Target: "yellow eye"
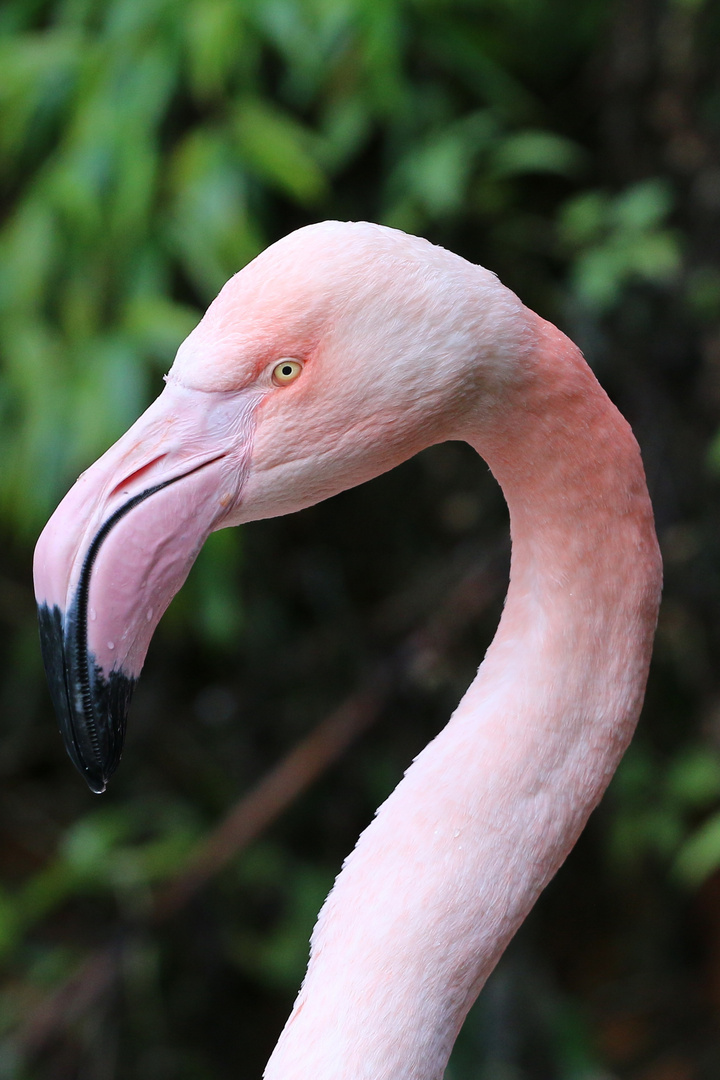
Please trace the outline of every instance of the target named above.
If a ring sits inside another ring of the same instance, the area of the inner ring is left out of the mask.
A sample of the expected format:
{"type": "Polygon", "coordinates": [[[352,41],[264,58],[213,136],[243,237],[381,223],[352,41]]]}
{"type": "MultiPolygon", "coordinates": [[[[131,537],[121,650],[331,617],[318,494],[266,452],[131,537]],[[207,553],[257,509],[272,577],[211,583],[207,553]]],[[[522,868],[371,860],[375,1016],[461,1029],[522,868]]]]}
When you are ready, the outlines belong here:
{"type": "Polygon", "coordinates": [[[277,385],[285,385],[294,381],[301,373],[303,369],[303,364],[295,359],[289,358],[284,358],[277,363],[273,369],[272,376],[273,382],[277,385]]]}

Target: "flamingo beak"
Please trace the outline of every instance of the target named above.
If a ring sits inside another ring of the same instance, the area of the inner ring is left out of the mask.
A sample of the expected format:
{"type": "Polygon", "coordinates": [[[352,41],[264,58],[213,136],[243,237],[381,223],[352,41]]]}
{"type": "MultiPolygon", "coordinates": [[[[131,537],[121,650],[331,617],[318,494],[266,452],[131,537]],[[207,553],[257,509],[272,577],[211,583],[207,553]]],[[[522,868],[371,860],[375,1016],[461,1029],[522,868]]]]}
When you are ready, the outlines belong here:
{"type": "Polygon", "coordinates": [[[161,395],[128,432],[78,480],[47,523],[35,550],[34,572],[42,651],[50,692],[68,754],[93,792],[102,793],[121,758],[129,705],[155,626],[185,579],[207,535],[220,526],[238,503],[249,468],[253,415],[258,398],[249,393],[203,393],[170,381],[161,395]]]}

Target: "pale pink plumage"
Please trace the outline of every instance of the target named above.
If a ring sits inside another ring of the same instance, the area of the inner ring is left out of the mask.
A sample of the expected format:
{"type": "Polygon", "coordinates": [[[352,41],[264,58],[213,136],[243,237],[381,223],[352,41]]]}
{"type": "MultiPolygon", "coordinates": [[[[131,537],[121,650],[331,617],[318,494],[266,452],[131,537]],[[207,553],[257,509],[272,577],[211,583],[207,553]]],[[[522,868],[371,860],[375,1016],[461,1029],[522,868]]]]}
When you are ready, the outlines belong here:
{"type": "MultiPolygon", "coordinates": [[[[327,223],[301,230],[273,246],[228,283],[179,352],[164,396],[70,493],[39,542],[36,563],[38,600],[64,605],[88,541],[118,499],[190,462],[225,454],[189,481],[199,512],[183,529],[184,553],[173,573],[137,576],[138,612],[127,648],[129,671],[138,674],[152,628],[184,574],[187,560],[211,528],[295,510],[385,471],[427,445],[449,438],[465,438],[487,460],[509,503],[513,546],[510,588],[501,624],[478,674],[444,731],[418,756],[350,855],[318,919],[306,981],[265,1074],[271,1080],[439,1080],[463,1018],[514,931],[570,850],[630,739],[642,702],[659,599],[660,561],[640,456],[634,437],[570,341],[526,308],[488,272],[426,242],[371,224],[327,223]],[[268,376],[274,362],[296,356],[306,367],[293,385],[277,388],[268,376]]],[[[113,569],[132,539],[162,534],[183,490],[184,479],[128,515],[99,559],[89,591],[92,605],[105,608],[105,639],[118,612],[112,590],[113,569]]]]}

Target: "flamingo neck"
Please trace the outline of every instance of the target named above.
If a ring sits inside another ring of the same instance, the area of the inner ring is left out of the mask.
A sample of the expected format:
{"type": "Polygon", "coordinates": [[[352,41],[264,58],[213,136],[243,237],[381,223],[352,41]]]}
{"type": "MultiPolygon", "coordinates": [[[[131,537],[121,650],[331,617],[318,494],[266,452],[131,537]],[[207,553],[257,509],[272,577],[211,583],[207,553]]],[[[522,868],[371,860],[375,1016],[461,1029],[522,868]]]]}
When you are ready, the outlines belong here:
{"type": "Polygon", "coordinates": [[[349,856],[317,921],[306,978],[292,1014],[267,1067],[265,1080],[441,1080],[461,1022],[514,932],[567,855],[604,790],[632,734],[642,701],[659,598],[660,562],[640,455],[629,427],[609,401],[573,345],[554,328],[537,319],[528,373],[508,415],[470,424],[465,435],[491,467],[509,501],[513,547],[510,587],[500,626],[476,678],[445,729],[421,752],[349,856]]]}

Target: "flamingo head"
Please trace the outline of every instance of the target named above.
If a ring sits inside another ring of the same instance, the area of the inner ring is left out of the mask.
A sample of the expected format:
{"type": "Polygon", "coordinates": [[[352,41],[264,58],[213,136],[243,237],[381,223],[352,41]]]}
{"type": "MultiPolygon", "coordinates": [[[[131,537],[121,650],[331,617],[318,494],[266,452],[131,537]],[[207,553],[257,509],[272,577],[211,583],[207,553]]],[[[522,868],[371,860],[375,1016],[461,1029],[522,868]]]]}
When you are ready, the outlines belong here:
{"type": "Polygon", "coordinates": [[[523,306],[490,273],[420,239],[370,224],[330,222],[302,229],[275,244],[229,281],[179,350],[162,393],[130,430],[80,477],[47,524],[37,544],[34,568],[44,662],[66,750],[94,792],[102,792],[119,761],[130,699],[154,629],[211,530],[303,508],[387,470],[424,447],[446,438],[460,437],[479,399],[488,417],[500,415],[509,383],[518,382],[516,357],[524,346],[517,316],[523,306]]]}

